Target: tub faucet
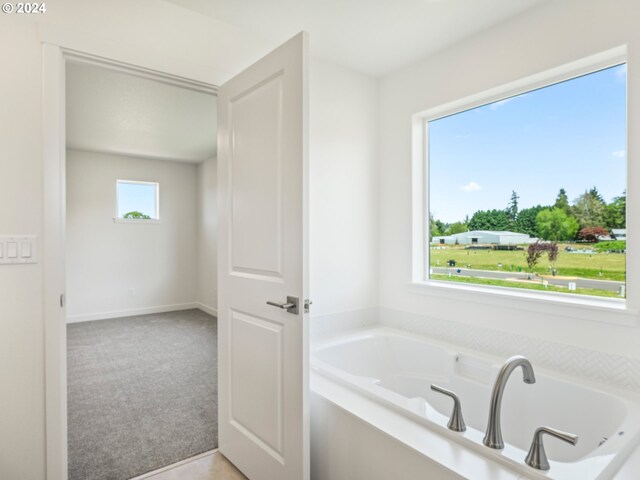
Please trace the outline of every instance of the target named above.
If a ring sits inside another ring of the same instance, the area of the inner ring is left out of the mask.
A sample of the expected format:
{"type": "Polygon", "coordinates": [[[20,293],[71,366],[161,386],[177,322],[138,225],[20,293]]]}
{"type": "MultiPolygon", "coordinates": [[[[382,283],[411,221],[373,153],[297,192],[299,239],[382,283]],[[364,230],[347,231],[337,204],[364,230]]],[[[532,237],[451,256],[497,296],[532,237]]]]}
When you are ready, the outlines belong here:
{"type": "Polygon", "coordinates": [[[489,417],[486,433],[483,440],[484,445],[494,449],[500,449],[504,448],[501,430],[501,425],[500,421],[502,396],[507,382],[511,374],[517,367],[522,366],[523,372],[523,381],[528,384],[533,384],[536,380],[531,363],[523,356],[517,355],[508,359],[502,367],[496,379],[492,392],[489,417]]]}

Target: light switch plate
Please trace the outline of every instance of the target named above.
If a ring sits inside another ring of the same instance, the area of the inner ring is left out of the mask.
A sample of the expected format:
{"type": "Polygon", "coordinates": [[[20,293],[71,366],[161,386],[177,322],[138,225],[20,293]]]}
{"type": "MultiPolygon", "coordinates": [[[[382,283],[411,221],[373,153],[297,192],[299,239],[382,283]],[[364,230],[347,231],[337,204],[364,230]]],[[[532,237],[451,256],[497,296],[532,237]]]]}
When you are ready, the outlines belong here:
{"type": "Polygon", "coordinates": [[[0,235],[0,265],[7,265],[30,264],[37,263],[37,254],[38,250],[37,245],[37,235],[0,235]]]}

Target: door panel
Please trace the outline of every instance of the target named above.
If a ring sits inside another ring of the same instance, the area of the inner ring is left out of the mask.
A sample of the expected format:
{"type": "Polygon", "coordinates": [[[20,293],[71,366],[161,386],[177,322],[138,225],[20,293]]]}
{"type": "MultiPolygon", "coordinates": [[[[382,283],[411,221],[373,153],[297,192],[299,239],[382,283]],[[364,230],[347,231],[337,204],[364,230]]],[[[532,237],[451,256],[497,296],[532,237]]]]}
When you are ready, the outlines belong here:
{"type": "Polygon", "coordinates": [[[232,200],[231,211],[232,238],[230,243],[233,273],[250,273],[267,276],[282,281],[282,199],[281,185],[283,174],[281,156],[283,112],[283,72],[279,72],[275,76],[230,101],[229,110],[232,161],[230,166],[232,200]],[[260,238],[260,248],[255,248],[255,238],[260,238]]]}
{"type": "Polygon", "coordinates": [[[308,292],[307,147],[307,35],[302,33],[274,51],[222,86],[218,91],[219,263],[218,279],[219,299],[219,448],[250,480],[309,480],[308,377],[307,315],[302,306],[308,292]],[[289,296],[299,298],[300,307],[297,313],[267,305],[267,301],[284,303],[289,296]]]}
{"type": "Polygon", "coordinates": [[[230,324],[230,352],[231,372],[230,419],[232,424],[270,453],[275,458],[283,464],[283,451],[282,447],[284,406],[283,401],[283,328],[281,324],[232,310],[230,324]],[[246,352],[253,352],[248,356],[246,352]],[[254,399],[260,400],[257,404],[254,399]]]}

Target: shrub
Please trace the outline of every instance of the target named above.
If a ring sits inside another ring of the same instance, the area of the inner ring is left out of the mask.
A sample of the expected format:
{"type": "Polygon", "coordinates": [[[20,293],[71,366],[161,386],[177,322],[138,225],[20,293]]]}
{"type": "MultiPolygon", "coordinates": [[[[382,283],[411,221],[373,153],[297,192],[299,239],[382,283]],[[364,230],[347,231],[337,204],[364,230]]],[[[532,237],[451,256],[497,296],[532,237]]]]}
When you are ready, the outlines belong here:
{"type": "Polygon", "coordinates": [[[609,232],[606,228],[598,226],[599,227],[587,227],[583,228],[579,231],[578,235],[579,239],[592,243],[596,243],[599,237],[604,237],[609,236],[609,232]]]}
{"type": "Polygon", "coordinates": [[[599,252],[618,251],[626,251],[626,241],[618,240],[616,241],[606,241],[598,243],[593,247],[599,252]]]}

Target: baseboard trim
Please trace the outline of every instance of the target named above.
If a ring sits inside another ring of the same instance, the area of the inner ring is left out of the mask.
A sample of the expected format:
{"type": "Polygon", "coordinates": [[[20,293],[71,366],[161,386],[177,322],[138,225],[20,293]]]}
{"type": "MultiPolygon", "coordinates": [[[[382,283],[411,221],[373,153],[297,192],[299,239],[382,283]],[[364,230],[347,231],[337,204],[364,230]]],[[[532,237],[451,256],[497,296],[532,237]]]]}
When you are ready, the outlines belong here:
{"type": "Polygon", "coordinates": [[[152,471],[130,479],[131,480],[144,480],[152,477],[159,474],[186,464],[214,454],[218,451],[217,447],[216,449],[211,450],[180,461],[175,463],[152,471]]]}
{"type": "Polygon", "coordinates": [[[66,320],[67,324],[74,323],[124,317],[157,313],[161,313],[184,310],[201,308],[199,303],[194,302],[192,303],[188,303],[149,307],[100,313],[76,315],[67,316],[66,320]]]}
{"type": "Polygon", "coordinates": [[[218,316],[218,313],[217,308],[212,307],[207,305],[200,302],[196,303],[198,309],[202,310],[203,312],[207,313],[216,317],[218,316]]]}

